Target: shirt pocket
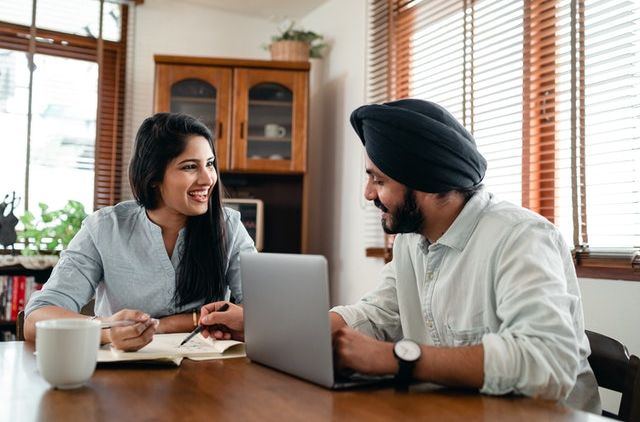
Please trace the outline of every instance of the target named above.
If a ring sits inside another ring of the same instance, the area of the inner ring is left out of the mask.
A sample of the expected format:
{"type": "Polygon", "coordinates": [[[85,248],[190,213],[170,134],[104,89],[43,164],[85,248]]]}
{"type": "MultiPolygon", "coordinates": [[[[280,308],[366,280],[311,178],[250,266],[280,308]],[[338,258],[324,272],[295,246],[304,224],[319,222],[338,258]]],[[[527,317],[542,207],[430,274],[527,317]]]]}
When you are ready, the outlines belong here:
{"type": "Polygon", "coordinates": [[[462,318],[450,319],[447,323],[447,340],[448,344],[455,347],[476,345],[481,343],[483,335],[490,332],[489,326],[484,325],[483,312],[478,312],[467,318],[462,318]]]}

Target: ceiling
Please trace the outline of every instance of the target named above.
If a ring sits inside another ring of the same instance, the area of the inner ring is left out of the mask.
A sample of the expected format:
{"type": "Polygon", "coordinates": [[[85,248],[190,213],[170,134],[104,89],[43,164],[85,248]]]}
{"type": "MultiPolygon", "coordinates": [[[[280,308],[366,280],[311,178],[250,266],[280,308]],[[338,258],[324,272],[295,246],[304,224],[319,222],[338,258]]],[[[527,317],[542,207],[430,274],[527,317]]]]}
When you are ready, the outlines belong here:
{"type": "Polygon", "coordinates": [[[182,0],[192,3],[230,12],[267,19],[271,21],[278,22],[286,18],[295,19],[301,18],[328,0],[182,0]]]}

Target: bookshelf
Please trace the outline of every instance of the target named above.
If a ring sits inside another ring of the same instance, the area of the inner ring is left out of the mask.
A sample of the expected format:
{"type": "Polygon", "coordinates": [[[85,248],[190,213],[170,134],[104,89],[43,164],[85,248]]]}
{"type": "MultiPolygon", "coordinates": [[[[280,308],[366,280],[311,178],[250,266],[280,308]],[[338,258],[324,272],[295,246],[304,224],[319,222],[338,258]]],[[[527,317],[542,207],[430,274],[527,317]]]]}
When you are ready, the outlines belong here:
{"type": "Polygon", "coordinates": [[[42,284],[47,281],[58,259],[58,256],[26,256],[0,255],[0,341],[14,340],[16,332],[16,317],[18,312],[23,310],[32,292],[41,288],[42,284]]]}

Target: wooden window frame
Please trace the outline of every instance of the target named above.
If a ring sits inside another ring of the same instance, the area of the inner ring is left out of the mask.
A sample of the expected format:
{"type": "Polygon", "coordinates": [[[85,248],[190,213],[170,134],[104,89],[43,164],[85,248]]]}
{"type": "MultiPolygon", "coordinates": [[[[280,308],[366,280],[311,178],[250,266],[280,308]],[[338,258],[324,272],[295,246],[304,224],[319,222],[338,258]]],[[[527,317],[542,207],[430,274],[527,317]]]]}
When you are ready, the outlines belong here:
{"type": "MultiPolygon", "coordinates": [[[[120,41],[114,42],[43,29],[36,29],[37,37],[47,39],[47,43],[35,42],[35,53],[95,62],[99,64],[98,101],[96,123],[96,133],[94,178],[94,210],[120,202],[121,196],[123,147],[125,84],[128,14],[128,6],[122,5],[122,20],[120,41]],[[107,97],[111,101],[104,101],[107,97]]],[[[0,21],[0,48],[28,53],[31,34],[31,27],[0,21]]]]}

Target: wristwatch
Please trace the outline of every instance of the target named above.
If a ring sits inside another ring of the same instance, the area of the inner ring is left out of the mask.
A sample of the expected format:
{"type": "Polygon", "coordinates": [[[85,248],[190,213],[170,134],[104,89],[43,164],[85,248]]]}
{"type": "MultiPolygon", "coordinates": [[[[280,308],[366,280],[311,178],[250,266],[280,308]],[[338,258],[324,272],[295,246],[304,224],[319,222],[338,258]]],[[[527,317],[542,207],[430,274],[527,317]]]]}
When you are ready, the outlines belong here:
{"type": "Polygon", "coordinates": [[[418,343],[412,340],[406,339],[402,339],[394,344],[393,351],[395,356],[398,361],[399,369],[395,378],[397,387],[403,390],[407,390],[412,379],[414,367],[421,356],[421,349],[418,343]]]}

